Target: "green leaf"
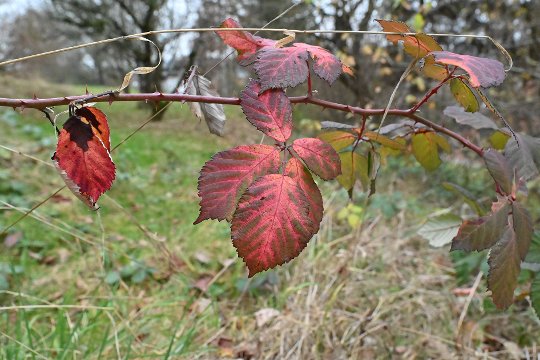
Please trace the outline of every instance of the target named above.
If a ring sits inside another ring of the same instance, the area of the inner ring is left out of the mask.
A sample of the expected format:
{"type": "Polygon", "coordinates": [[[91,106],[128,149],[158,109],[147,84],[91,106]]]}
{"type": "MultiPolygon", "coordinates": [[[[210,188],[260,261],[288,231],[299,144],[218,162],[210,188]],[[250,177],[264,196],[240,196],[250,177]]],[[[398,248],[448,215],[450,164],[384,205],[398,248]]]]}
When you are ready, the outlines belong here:
{"type": "Polygon", "coordinates": [[[527,262],[540,264],[540,233],[535,232],[533,235],[530,247],[527,255],[525,261],[527,262]]]}
{"type": "Polygon", "coordinates": [[[518,176],[528,181],[537,176],[539,173],[538,167],[540,163],[540,138],[536,138],[526,135],[515,133],[515,136],[510,137],[505,147],[504,153],[510,163],[511,163],[513,167],[517,168],[518,176]]]}
{"type": "Polygon", "coordinates": [[[494,203],[492,214],[474,219],[464,221],[461,226],[458,233],[452,242],[451,250],[479,251],[484,250],[489,248],[499,240],[508,227],[508,222],[509,204],[506,202],[502,203],[494,203]]]}
{"type": "Polygon", "coordinates": [[[412,147],[413,153],[418,162],[428,171],[433,171],[439,167],[441,163],[438,152],[438,145],[437,141],[433,132],[423,132],[414,134],[412,138],[412,147]]]}
{"type": "Polygon", "coordinates": [[[508,195],[512,192],[513,172],[506,158],[502,154],[495,150],[491,149],[487,149],[484,153],[484,160],[488,170],[490,174],[495,181],[499,186],[504,193],[508,195]]]}
{"type": "Polygon", "coordinates": [[[450,89],[454,97],[459,104],[464,108],[466,112],[470,112],[473,113],[479,111],[479,104],[477,98],[469,87],[462,79],[455,78],[450,81],[450,89]]]}
{"type": "Polygon", "coordinates": [[[540,274],[536,272],[536,275],[531,285],[530,295],[531,299],[532,306],[538,318],[539,316],[540,318],[540,274]]]}
{"type": "Polygon", "coordinates": [[[376,180],[381,163],[381,155],[374,150],[371,150],[368,154],[368,177],[370,181],[369,193],[368,197],[371,197],[376,191],[376,180]]]}
{"type": "Polygon", "coordinates": [[[533,225],[530,213],[523,205],[517,202],[513,202],[512,206],[513,228],[516,235],[520,257],[524,261],[529,250],[531,244],[533,233],[533,225]]]}
{"type": "Polygon", "coordinates": [[[357,180],[361,181],[364,190],[368,189],[369,180],[368,171],[368,161],[366,157],[358,154],[355,152],[346,152],[344,153],[340,153],[341,167],[342,173],[336,178],[342,187],[351,192],[357,180]]]}
{"type": "Polygon", "coordinates": [[[9,282],[7,278],[4,274],[0,273],[0,291],[5,291],[9,290],[9,282]]]}
{"type": "Polygon", "coordinates": [[[443,182],[442,185],[444,188],[454,193],[462,196],[467,204],[478,214],[476,215],[482,216],[487,212],[482,205],[478,202],[473,194],[467,190],[460,186],[456,184],[448,182],[443,182]]]}
{"type": "Polygon", "coordinates": [[[446,153],[451,153],[451,147],[447,140],[443,137],[437,134],[434,134],[433,137],[435,141],[441,150],[442,150],[446,153]]]}
{"type": "Polygon", "coordinates": [[[418,234],[427,240],[428,240],[430,245],[436,247],[441,247],[450,243],[457,234],[462,220],[459,216],[450,213],[431,218],[418,230],[418,234]]]}
{"type": "Polygon", "coordinates": [[[117,271],[112,271],[108,272],[105,278],[105,282],[110,285],[113,285],[119,282],[121,279],[120,273],[117,271]]]}
{"type": "Polygon", "coordinates": [[[489,141],[493,148],[497,150],[504,150],[505,147],[510,137],[510,135],[499,130],[495,132],[489,137],[489,141]]]}
{"type": "Polygon", "coordinates": [[[147,273],[146,269],[140,269],[131,277],[131,281],[134,283],[140,283],[144,281],[147,275],[147,273]]]}
{"type": "Polygon", "coordinates": [[[521,260],[516,235],[511,227],[507,227],[507,229],[500,240],[494,245],[490,252],[488,262],[490,268],[488,276],[488,289],[492,291],[492,298],[495,305],[500,309],[506,308],[513,303],[514,291],[516,287],[520,269],[521,260]]]}

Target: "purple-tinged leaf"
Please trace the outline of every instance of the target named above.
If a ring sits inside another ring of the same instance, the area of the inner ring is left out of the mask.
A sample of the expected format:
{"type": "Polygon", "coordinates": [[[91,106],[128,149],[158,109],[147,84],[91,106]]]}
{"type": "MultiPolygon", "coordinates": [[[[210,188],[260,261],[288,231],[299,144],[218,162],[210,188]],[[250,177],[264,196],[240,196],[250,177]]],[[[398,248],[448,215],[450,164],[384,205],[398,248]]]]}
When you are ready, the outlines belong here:
{"type": "Polygon", "coordinates": [[[307,199],[309,203],[308,214],[312,221],[313,222],[312,235],[317,233],[323,217],[323,201],[322,196],[318,187],[314,181],[312,175],[302,163],[302,162],[295,158],[291,158],[286,164],[285,175],[292,177],[307,195],[307,199]]]}
{"type": "Polygon", "coordinates": [[[463,222],[456,236],[452,241],[451,251],[456,250],[473,251],[479,251],[487,249],[494,245],[501,237],[508,226],[508,215],[510,208],[507,202],[502,203],[494,203],[493,212],[485,216],[463,222]]]}
{"type": "Polygon", "coordinates": [[[249,278],[257,273],[285,263],[296,257],[305,247],[311,238],[314,227],[313,221],[308,215],[309,202],[308,197],[292,177],[277,174],[263,176],[251,184],[240,200],[232,220],[231,229],[233,244],[236,248],[239,256],[243,259],[249,270],[249,278]]]}
{"type": "Polygon", "coordinates": [[[462,125],[466,125],[472,127],[476,129],[498,129],[498,126],[489,118],[482,114],[478,112],[473,113],[465,111],[462,107],[456,106],[448,106],[443,110],[444,115],[448,116],[452,118],[458,123],[462,125]]]}
{"type": "Polygon", "coordinates": [[[305,163],[310,170],[324,180],[330,180],[335,178],[341,174],[341,165],[338,153],[328,144],[316,138],[304,138],[293,141],[292,148],[305,163]]]}
{"type": "Polygon", "coordinates": [[[490,252],[488,262],[489,266],[488,283],[488,289],[492,291],[492,298],[497,308],[502,309],[506,308],[512,304],[514,300],[514,291],[517,285],[517,280],[519,275],[521,262],[518,244],[514,230],[508,226],[501,238],[493,247],[490,252]]]}
{"type": "Polygon", "coordinates": [[[519,253],[521,260],[525,260],[527,254],[532,241],[533,231],[533,224],[530,213],[523,205],[518,202],[512,202],[512,208],[513,228],[516,235],[516,239],[518,246],[519,253]]]}
{"type": "Polygon", "coordinates": [[[539,175],[540,157],[540,139],[523,134],[515,133],[512,137],[511,135],[506,145],[504,151],[505,156],[513,167],[517,169],[518,177],[527,180],[531,180],[539,175]]]}
{"type": "Polygon", "coordinates": [[[465,70],[469,74],[471,86],[476,88],[481,87],[486,88],[499,85],[504,81],[506,75],[504,65],[499,61],[491,59],[453,53],[446,51],[434,51],[430,53],[434,58],[436,62],[444,64],[457,66],[465,70]]]}
{"type": "Polygon", "coordinates": [[[331,85],[339,76],[342,72],[343,67],[341,61],[334,55],[325,49],[321,47],[307,44],[303,43],[296,43],[292,46],[307,50],[311,56],[313,60],[313,70],[318,76],[326,81],[331,85]]]}
{"type": "Polygon", "coordinates": [[[484,153],[483,157],[487,168],[490,174],[494,180],[499,186],[502,191],[508,196],[512,191],[513,177],[513,172],[506,158],[499,152],[495,150],[491,149],[487,149],[484,153]]]}
{"type": "Polygon", "coordinates": [[[194,224],[199,223],[206,219],[231,220],[240,197],[252,182],[259,177],[264,175],[278,172],[280,163],[279,150],[273,146],[263,145],[243,145],[215,154],[202,168],[198,184],[199,195],[201,199],[200,204],[200,214],[194,224]]]}
{"type": "Polygon", "coordinates": [[[294,47],[277,48],[269,47],[261,49],[259,52],[258,58],[254,65],[254,69],[259,77],[261,84],[261,91],[273,88],[279,88],[294,87],[302,83],[307,80],[309,70],[307,63],[309,55],[304,48],[294,47]]]}
{"type": "Polygon", "coordinates": [[[290,101],[282,89],[271,89],[260,93],[261,89],[259,83],[255,80],[251,80],[242,93],[241,92],[240,101],[241,107],[249,122],[265,134],[281,142],[285,142],[290,137],[292,130],[292,109],[290,101]]]}

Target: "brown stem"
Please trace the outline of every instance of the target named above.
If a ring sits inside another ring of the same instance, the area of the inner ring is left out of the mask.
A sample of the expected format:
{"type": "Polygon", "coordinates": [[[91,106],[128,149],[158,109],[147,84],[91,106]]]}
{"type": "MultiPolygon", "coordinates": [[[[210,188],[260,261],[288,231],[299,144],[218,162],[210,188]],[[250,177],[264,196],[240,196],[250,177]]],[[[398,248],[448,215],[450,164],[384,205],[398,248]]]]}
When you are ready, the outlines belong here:
{"type": "MultiPolygon", "coordinates": [[[[117,94],[95,98],[93,102],[140,101],[198,102],[205,103],[213,103],[229,105],[240,105],[240,99],[235,97],[222,97],[163,93],[154,93],[117,94]]],[[[416,114],[417,109],[414,107],[409,109],[389,109],[386,115],[408,118],[416,122],[421,123],[436,131],[440,132],[457,140],[480,156],[483,156],[483,149],[459,134],[451,130],[430,121],[416,114]]],[[[68,105],[82,99],[88,98],[88,95],[74,96],[40,99],[22,99],[0,98],[0,107],[9,107],[23,109],[27,108],[40,109],[53,106],[68,105]]],[[[366,117],[370,116],[383,115],[386,109],[368,109],[334,102],[305,95],[306,96],[289,97],[291,103],[295,103],[312,104],[331,109],[358,114],[366,117]]]]}
{"type": "Polygon", "coordinates": [[[449,72],[447,76],[438,84],[426,93],[424,97],[411,109],[414,113],[417,110],[425,103],[434,95],[435,95],[442,86],[447,82],[453,78],[454,78],[453,73],[455,72],[455,68],[450,72],[449,72]]]}
{"type": "Polygon", "coordinates": [[[308,61],[306,61],[308,67],[308,71],[307,88],[308,86],[307,95],[308,97],[312,97],[313,94],[312,87],[311,71],[310,66],[308,61]]]}

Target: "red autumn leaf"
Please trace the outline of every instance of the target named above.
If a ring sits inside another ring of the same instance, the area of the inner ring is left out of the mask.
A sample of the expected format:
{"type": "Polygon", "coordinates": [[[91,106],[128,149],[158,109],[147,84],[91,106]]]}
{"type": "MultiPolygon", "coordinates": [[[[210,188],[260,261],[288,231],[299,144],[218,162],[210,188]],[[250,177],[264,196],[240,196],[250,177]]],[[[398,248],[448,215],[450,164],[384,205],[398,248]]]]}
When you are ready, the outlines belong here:
{"type": "MultiPolygon", "coordinates": [[[[100,134],[107,134],[108,140],[108,126],[106,126],[106,118],[101,118],[98,124],[102,126],[95,129],[92,125],[93,116],[85,117],[74,115],[67,120],[60,132],[56,151],[52,158],[58,170],[71,191],[91,208],[96,209],[96,203],[100,196],[110,188],[115,178],[115,166],[100,134]]],[[[81,112],[79,108],[76,113],[88,115],[86,111],[81,112]]]]}
{"type": "Polygon", "coordinates": [[[199,195],[201,199],[200,204],[200,215],[193,224],[197,224],[207,219],[231,220],[239,199],[251,183],[257,178],[264,175],[277,172],[280,164],[279,151],[276,147],[265,145],[243,145],[215,154],[202,168],[198,184],[199,195]]]}
{"type": "Polygon", "coordinates": [[[86,121],[91,124],[95,134],[98,135],[103,142],[107,150],[110,152],[110,130],[108,124],[106,115],[102,111],[97,108],[88,106],[89,107],[83,107],[75,110],[75,115],[85,118],[81,121],[86,121]]]}
{"type": "Polygon", "coordinates": [[[316,74],[320,77],[326,81],[331,85],[339,76],[344,70],[343,66],[340,60],[335,56],[331,53],[325,49],[321,47],[302,43],[296,43],[292,45],[296,47],[302,48],[308,51],[314,61],[313,65],[313,69],[316,74]]]}
{"type": "Polygon", "coordinates": [[[309,204],[308,211],[308,216],[313,221],[312,235],[314,235],[318,232],[323,216],[323,201],[322,196],[318,187],[314,181],[311,174],[301,161],[295,158],[291,158],[286,164],[285,175],[289,176],[294,179],[307,196],[309,204]]]}
{"type": "Polygon", "coordinates": [[[470,78],[469,82],[474,88],[483,87],[485,88],[501,84],[504,80],[506,75],[503,64],[497,60],[453,53],[446,51],[434,51],[430,53],[438,63],[457,66],[465,70],[469,74],[470,78]]]}
{"type": "Polygon", "coordinates": [[[292,129],[292,109],[290,101],[282,89],[270,89],[260,93],[261,87],[259,83],[255,80],[251,80],[242,93],[241,92],[240,101],[241,107],[249,122],[262,132],[280,142],[285,142],[290,137],[292,129]]]}
{"type": "Polygon", "coordinates": [[[309,69],[307,64],[308,54],[304,48],[294,47],[277,48],[267,47],[260,50],[254,69],[261,81],[261,90],[266,90],[272,88],[277,88],[294,87],[306,81],[308,76],[309,69]]]}
{"type": "Polygon", "coordinates": [[[252,184],[239,201],[238,207],[233,217],[231,228],[233,243],[239,255],[245,262],[249,270],[249,278],[257,273],[285,263],[296,257],[306,246],[311,237],[314,225],[308,214],[309,203],[306,195],[299,185],[291,177],[279,174],[272,174],[261,177],[252,184]]]}
{"type": "Polygon", "coordinates": [[[260,78],[262,90],[273,88],[277,88],[294,87],[306,81],[309,73],[308,61],[310,54],[314,62],[313,69],[316,74],[325,80],[331,85],[343,71],[342,65],[338,58],[323,48],[302,43],[295,43],[291,46],[282,48],[268,47],[262,48],[259,52],[258,58],[254,66],[254,70],[260,78]]]}
{"type": "MultiPolygon", "coordinates": [[[[264,47],[269,46],[273,46],[276,42],[272,40],[255,36],[248,32],[244,31],[221,31],[217,30],[216,32],[225,43],[237,50],[238,54],[237,60],[239,61],[244,60],[255,54],[255,52],[264,47]]],[[[228,17],[220,26],[220,28],[239,28],[243,27],[239,23],[228,17]]]]}
{"type": "Polygon", "coordinates": [[[310,170],[324,180],[330,180],[335,178],[341,174],[341,162],[338,154],[332,147],[332,146],[316,138],[302,138],[294,141],[292,145],[293,150],[297,153],[299,157],[303,160],[310,170]]]}

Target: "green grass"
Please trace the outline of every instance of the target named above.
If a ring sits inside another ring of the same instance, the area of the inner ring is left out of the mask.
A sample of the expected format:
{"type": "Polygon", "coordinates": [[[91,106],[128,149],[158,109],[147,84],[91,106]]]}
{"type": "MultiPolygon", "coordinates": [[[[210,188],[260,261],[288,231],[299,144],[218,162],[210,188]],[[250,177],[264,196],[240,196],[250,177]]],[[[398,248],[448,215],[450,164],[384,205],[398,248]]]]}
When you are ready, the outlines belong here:
{"type": "MultiPolygon", "coordinates": [[[[192,225],[198,214],[197,179],[201,166],[216,152],[237,144],[258,142],[261,136],[247,126],[238,107],[227,108],[229,136],[220,139],[207,133],[206,125],[193,118],[186,105],[174,104],[161,122],[152,122],[112,154],[117,166],[117,179],[112,189],[100,201],[100,212],[91,212],[66,189],[57,195],[24,220],[9,231],[11,236],[21,236],[13,247],[0,244],[0,359],[126,359],[233,358],[237,357],[272,358],[369,358],[411,357],[432,358],[479,356],[486,347],[497,356],[506,354],[502,342],[492,345],[495,339],[504,339],[523,347],[538,343],[537,320],[525,304],[516,304],[508,314],[494,311],[482,288],[471,304],[462,340],[455,340],[455,325],[463,308],[463,299],[451,294],[457,285],[447,250],[433,250],[415,236],[416,226],[428,213],[457,203],[453,196],[436,188],[441,181],[465,179],[481,195],[483,180],[458,172],[456,164],[447,164],[437,175],[429,176],[410,158],[389,163],[382,171],[378,192],[368,204],[360,193],[352,209],[361,208],[366,217],[361,227],[352,227],[340,212],[348,202],[346,193],[330,183],[322,185],[326,211],[320,233],[294,262],[247,280],[246,270],[233,249],[227,224],[213,221],[192,225]],[[256,312],[270,308],[280,312],[273,320],[258,326],[256,312]]],[[[23,210],[33,206],[64,185],[54,168],[0,148],[0,200],[23,210]]],[[[25,110],[21,115],[8,109],[0,112],[0,144],[48,162],[55,148],[55,132],[38,111],[25,110]]],[[[113,147],[148,118],[149,112],[131,103],[98,104],[109,116],[113,147]]],[[[55,96],[84,93],[85,86],[59,86],[39,81],[26,82],[0,77],[0,96],[55,96]]],[[[0,229],[21,216],[19,212],[0,204],[0,229]]],[[[101,92],[104,87],[90,87],[90,91],[101,92]]]]}
{"type": "MultiPolygon", "coordinates": [[[[193,288],[193,280],[204,274],[212,274],[223,266],[219,263],[234,256],[234,250],[230,244],[226,224],[209,221],[198,226],[191,225],[198,215],[197,179],[200,168],[214,153],[227,146],[227,141],[208,134],[204,126],[191,116],[186,106],[173,105],[163,122],[150,124],[113,153],[117,168],[117,179],[113,188],[102,200],[99,213],[90,211],[67,191],[63,191],[36,211],[40,219],[27,218],[15,227],[12,233],[21,232],[22,237],[14,247],[1,251],[0,262],[19,267],[23,271],[7,275],[9,286],[1,297],[3,303],[20,306],[22,310],[3,314],[0,327],[7,330],[6,336],[0,339],[2,356],[13,359],[35,356],[27,347],[46,357],[63,358],[94,356],[99,353],[107,357],[116,352],[116,337],[123,357],[130,351],[132,357],[139,357],[143,351],[137,347],[137,337],[148,338],[149,342],[164,345],[150,351],[160,358],[166,348],[170,356],[193,351],[192,342],[197,332],[187,329],[187,322],[208,322],[218,326],[217,318],[204,314],[186,317],[190,306],[200,295],[200,291],[193,288]],[[63,310],[53,309],[23,310],[27,304],[50,304],[90,303],[94,306],[109,307],[115,310],[63,310]],[[136,332],[130,326],[111,322],[127,321],[136,306],[151,313],[151,317],[135,316],[136,332]],[[191,256],[197,252],[215,254],[208,263],[196,263],[191,256]],[[148,298],[154,299],[151,304],[145,304],[148,298]],[[161,331],[153,331],[159,323],[161,331]],[[141,292],[149,294],[139,298],[141,292]],[[19,342],[10,341],[8,335],[19,342]]],[[[62,183],[54,169],[2,149],[2,201],[27,209],[61,187],[62,183]]],[[[35,111],[25,110],[23,114],[6,111],[1,113],[2,144],[47,161],[54,150],[55,137],[53,127],[35,111]]],[[[108,115],[111,128],[113,146],[129,134],[150,115],[131,103],[116,103],[111,106],[99,104],[108,115]]],[[[3,210],[0,217],[2,228],[14,221],[21,213],[3,210]]],[[[215,286],[214,292],[237,292],[233,280],[231,287],[215,286]]],[[[234,273],[238,276],[244,275],[241,264],[236,262],[234,273]]],[[[91,88],[96,93],[103,88],[91,88]]],[[[74,88],[75,93],[85,90],[74,88]]]]}

